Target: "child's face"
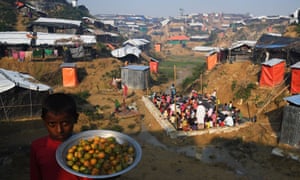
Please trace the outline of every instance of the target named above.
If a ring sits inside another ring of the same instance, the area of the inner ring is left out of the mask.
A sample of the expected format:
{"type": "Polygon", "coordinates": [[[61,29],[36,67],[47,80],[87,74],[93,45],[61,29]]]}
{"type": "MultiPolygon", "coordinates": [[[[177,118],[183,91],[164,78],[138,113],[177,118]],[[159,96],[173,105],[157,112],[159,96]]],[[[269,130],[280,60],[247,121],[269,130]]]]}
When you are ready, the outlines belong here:
{"type": "Polygon", "coordinates": [[[56,114],[52,112],[48,112],[45,117],[44,120],[44,122],[48,131],[50,137],[55,140],[62,141],[66,140],[67,139],[72,135],[73,131],[73,127],[76,120],[73,117],[66,113],[58,114],[56,114]]]}

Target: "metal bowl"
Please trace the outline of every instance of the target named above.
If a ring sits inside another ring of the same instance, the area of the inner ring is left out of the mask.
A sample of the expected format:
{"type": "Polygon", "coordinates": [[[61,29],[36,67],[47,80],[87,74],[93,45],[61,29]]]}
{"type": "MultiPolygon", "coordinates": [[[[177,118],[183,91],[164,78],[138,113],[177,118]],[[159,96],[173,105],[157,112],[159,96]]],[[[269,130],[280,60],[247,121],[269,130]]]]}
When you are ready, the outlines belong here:
{"type": "Polygon", "coordinates": [[[99,179],[103,179],[110,178],[121,175],[133,169],[139,162],[141,160],[142,152],[140,145],[132,138],[127,135],[124,134],[119,132],[108,130],[88,130],[90,131],[85,131],[74,135],[64,142],[59,146],[56,152],[56,160],[61,167],[68,172],[77,176],[81,177],[99,179]],[[115,137],[118,143],[122,144],[127,142],[128,143],[135,149],[135,156],[132,164],[126,168],[113,174],[103,175],[93,175],[85,174],[72,170],[68,165],[67,167],[66,158],[67,152],[69,148],[70,148],[74,145],[78,144],[79,140],[82,139],[88,139],[96,136],[98,136],[106,138],[107,137],[115,137]]]}

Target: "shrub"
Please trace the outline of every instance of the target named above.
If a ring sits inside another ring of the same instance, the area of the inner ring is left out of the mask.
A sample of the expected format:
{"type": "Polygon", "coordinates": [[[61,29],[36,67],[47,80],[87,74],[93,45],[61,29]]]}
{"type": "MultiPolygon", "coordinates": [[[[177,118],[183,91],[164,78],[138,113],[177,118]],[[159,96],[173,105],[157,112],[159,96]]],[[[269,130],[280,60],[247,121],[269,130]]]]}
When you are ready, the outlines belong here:
{"type": "Polygon", "coordinates": [[[232,80],[231,90],[234,91],[237,85],[237,81],[235,79],[233,82],[232,80]]]}
{"type": "Polygon", "coordinates": [[[251,90],[257,87],[256,86],[256,85],[252,83],[250,83],[245,86],[241,86],[243,85],[239,86],[239,87],[236,92],[235,91],[234,97],[238,99],[242,99],[247,100],[251,95],[251,90]]]}

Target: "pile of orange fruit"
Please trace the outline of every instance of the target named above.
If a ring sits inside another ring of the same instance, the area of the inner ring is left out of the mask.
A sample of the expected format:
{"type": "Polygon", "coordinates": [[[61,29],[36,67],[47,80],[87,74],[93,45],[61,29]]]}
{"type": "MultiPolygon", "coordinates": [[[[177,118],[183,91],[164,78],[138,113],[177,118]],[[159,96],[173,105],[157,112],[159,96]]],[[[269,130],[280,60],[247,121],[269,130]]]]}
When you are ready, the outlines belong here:
{"type": "Polygon", "coordinates": [[[66,155],[66,162],[69,167],[75,171],[85,174],[94,175],[106,175],[113,174],[117,172],[121,171],[129,166],[133,163],[135,155],[135,150],[130,144],[126,143],[118,143],[115,137],[105,137],[95,136],[88,139],[80,139],[78,143],[69,148],[66,155]]]}

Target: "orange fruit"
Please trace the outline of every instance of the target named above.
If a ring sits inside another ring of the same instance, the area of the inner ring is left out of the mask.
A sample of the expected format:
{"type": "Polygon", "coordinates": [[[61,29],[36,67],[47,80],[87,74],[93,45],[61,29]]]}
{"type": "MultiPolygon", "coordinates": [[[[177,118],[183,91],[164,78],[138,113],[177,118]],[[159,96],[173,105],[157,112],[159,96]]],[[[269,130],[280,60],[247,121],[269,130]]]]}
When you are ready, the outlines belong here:
{"type": "Polygon", "coordinates": [[[84,146],[84,150],[87,151],[89,151],[91,148],[91,146],[87,144],[87,145],[84,146]]]}
{"type": "Polygon", "coordinates": [[[93,158],[91,160],[90,158],[90,163],[93,167],[97,162],[97,159],[93,158]]]}
{"type": "Polygon", "coordinates": [[[105,143],[106,141],[106,139],[104,138],[100,138],[100,143],[105,143]]]}
{"type": "Polygon", "coordinates": [[[83,162],[83,165],[86,167],[90,167],[90,161],[87,160],[83,162]]]}
{"type": "Polygon", "coordinates": [[[103,159],[105,157],[105,153],[103,152],[99,152],[98,154],[98,158],[103,159]]]}
{"type": "Polygon", "coordinates": [[[73,153],[67,153],[66,159],[68,160],[72,160],[74,156],[73,157],[73,153]]]}

